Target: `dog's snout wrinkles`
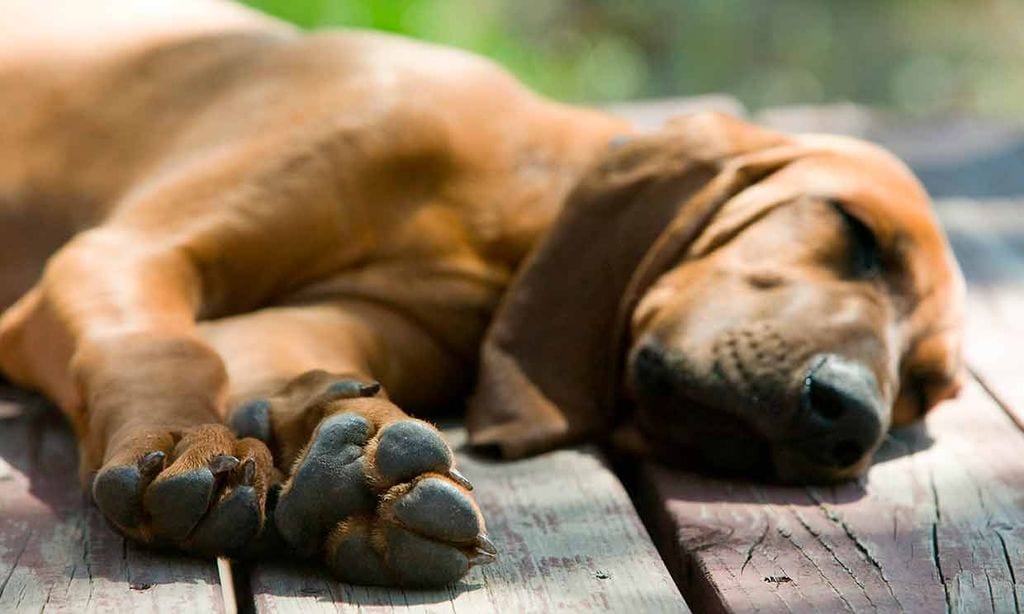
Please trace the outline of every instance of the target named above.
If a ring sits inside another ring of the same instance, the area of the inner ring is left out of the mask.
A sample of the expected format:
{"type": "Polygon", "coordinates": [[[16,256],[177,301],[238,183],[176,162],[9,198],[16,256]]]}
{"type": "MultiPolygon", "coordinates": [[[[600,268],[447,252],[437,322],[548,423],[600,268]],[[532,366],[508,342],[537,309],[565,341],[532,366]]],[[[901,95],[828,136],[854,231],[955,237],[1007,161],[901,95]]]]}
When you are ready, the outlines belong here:
{"type": "Polygon", "coordinates": [[[884,405],[880,396],[875,376],[864,366],[835,355],[823,355],[817,359],[805,378],[801,393],[802,411],[798,413],[798,428],[805,436],[801,438],[804,453],[815,460],[829,466],[841,468],[853,465],[876,445],[882,433],[882,414],[884,405]]]}

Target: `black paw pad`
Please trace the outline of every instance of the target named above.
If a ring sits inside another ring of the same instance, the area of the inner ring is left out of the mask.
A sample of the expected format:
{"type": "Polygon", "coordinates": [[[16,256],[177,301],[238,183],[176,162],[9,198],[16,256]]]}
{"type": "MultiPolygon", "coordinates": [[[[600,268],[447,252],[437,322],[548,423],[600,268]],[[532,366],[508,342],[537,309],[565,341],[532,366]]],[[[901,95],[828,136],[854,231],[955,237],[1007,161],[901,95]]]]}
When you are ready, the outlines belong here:
{"type": "Polygon", "coordinates": [[[215,507],[196,529],[191,540],[191,549],[198,552],[210,554],[229,553],[240,551],[256,536],[260,528],[260,512],[258,508],[256,492],[252,486],[239,486],[218,503],[215,507]]]}
{"type": "Polygon", "coordinates": [[[388,548],[387,562],[395,580],[401,585],[419,587],[437,587],[456,581],[467,573],[469,566],[469,561],[465,555],[456,548],[430,540],[397,528],[391,528],[387,532],[388,548]]]}
{"type": "Polygon", "coordinates": [[[142,491],[143,479],[138,467],[130,465],[125,465],[102,470],[96,477],[93,486],[93,496],[97,505],[106,517],[117,525],[124,528],[129,529],[137,527],[143,521],[142,504],[142,491]]]}
{"type": "Polygon", "coordinates": [[[154,528],[162,537],[175,541],[180,541],[186,538],[207,511],[213,495],[215,482],[213,473],[206,466],[189,472],[154,481],[147,490],[145,497],[145,504],[150,513],[154,528]]]}
{"type": "Polygon", "coordinates": [[[271,437],[270,412],[271,406],[268,400],[258,399],[244,404],[233,412],[229,420],[229,426],[239,438],[251,437],[267,443],[271,437]]]}
{"type": "Polygon", "coordinates": [[[375,499],[366,482],[362,457],[364,445],[369,438],[370,424],[363,418],[354,414],[341,414],[327,419],[322,423],[291,482],[281,494],[275,512],[275,522],[282,536],[300,555],[309,556],[315,552],[327,532],[339,522],[354,514],[371,511],[375,505],[375,499]]]}
{"type": "Polygon", "coordinates": [[[383,429],[379,435],[375,461],[377,470],[382,477],[390,483],[407,481],[421,474],[431,472],[446,473],[452,462],[451,451],[438,432],[421,422],[412,420],[403,420],[389,425],[383,429]]]}
{"type": "Polygon", "coordinates": [[[389,577],[379,555],[374,549],[371,544],[368,532],[365,527],[359,527],[348,532],[335,543],[333,552],[329,553],[326,559],[328,567],[336,577],[346,582],[363,585],[384,585],[389,583],[389,577]]]}
{"type": "Polygon", "coordinates": [[[400,498],[394,507],[394,517],[406,527],[420,534],[454,543],[472,543],[483,530],[475,507],[466,495],[451,483],[437,478],[427,478],[420,481],[408,492],[400,498]]]}

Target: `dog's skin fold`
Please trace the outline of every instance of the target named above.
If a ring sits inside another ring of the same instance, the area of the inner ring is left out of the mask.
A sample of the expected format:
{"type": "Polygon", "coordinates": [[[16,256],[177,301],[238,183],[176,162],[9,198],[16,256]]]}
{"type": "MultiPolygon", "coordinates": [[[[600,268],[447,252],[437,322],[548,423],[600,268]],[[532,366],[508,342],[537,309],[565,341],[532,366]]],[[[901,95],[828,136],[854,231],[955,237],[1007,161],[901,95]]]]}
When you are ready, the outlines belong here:
{"type": "Polygon", "coordinates": [[[451,451],[431,424],[412,418],[469,399],[470,440],[511,458],[617,432],[636,452],[673,460],[692,455],[719,469],[795,481],[830,481],[861,473],[890,424],[907,424],[956,391],[962,373],[959,345],[962,280],[924,192],[902,164],[874,146],[835,137],[782,135],[716,113],[682,116],[654,134],[638,134],[616,117],[539,99],[491,63],[460,52],[364,31],[306,34],[242,8],[217,2],[10,1],[0,5],[0,369],[14,384],[45,393],[69,419],[80,442],[82,476],[110,523],[138,542],[204,553],[255,554],[285,550],[322,559],[340,579],[367,584],[438,585],[453,581],[496,555],[467,480],[454,467],[451,451]]]}

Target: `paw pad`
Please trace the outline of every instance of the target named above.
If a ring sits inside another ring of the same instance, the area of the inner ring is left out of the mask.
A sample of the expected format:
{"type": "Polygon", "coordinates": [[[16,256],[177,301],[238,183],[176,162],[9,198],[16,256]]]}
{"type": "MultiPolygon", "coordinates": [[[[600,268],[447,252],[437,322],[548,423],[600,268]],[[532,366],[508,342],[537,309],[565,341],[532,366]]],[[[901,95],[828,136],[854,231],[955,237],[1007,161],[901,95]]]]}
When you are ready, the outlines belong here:
{"type": "Polygon", "coordinates": [[[452,464],[452,455],[450,449],[437,432],[422,422],[411,420],[403,420],[387,426],[380,432],[376,449],[375,467],[380,476],[389,484],[407,481],[419,475],[430,472],[445,473],[452,464]]]}
{"type": "Polygon", "coordinates": [[[121,443],[121,449],[111,450],[109,462],[98,473],[93,486],[93,496],[99,508],[112,523],[128,536],[147,544],[176,546],[185,550],[207,554],[233,553],[245,547],[260,531],[264,519],[263,507],[270,473],[273,469],[269,452],[263,444],[251,439],[235,440],[223,425],[210,424],[180,432],[148,432],[121,443]]]}
{"type": "Polygon", "coordinates": [[[332,415],[322,422],[282,493],[273,517],[283,538],[301,555],[312,555],[320,549],[335,576],[353,583],[416,586],[440,586],[461,578],[471,566],[490,563],[497,551],[484,534],[484,522],[468,491],[472,488],[467,479],[452,468],[453,454],[438,432],[424,422],[410,419],[391,422],[375,433],[367,420],[353,412],[332,415]]]}
{"type": "Polygon", "coordinates": [[[481,521],[475,506],[469,498],[452,483],[436,478],[431,477],[419,481],[405,494],[398,499],[393,508],[394,517],[403,525],[422,535],[455,543],[468,543],[474,541],[482,531],[481,521]]]}
{"type": "Polygon", "coordinates": [[[270,419],[269,415],[271,407],[270,402],[264,399],[259,399],[246,403],[233,412],[229,420],[229,426],[239,438],[250,437],[266,443],[270,441],[271,433],[270,419]]]}
{"type": "Polygon", "coordinates": [[[156,480],[148,488],[144,499],[146,508],[150,510],[152,521],[157,531],[167,538],[176,541],[184,540],[205,514],[212,500],[214,491],[214,474],[207,466],[193,471],[156,480]]]}
{"type": "Polygon", "coordinates": [[[320,426],[311,445],[281,495],[275,513],[275,521],[282,536],[300,555],[308,556],[315,552],[326,535],[337,523],[355,514],[371,511],[377,503],[366,482],[362,459],[364,446],[370,435],[370,424],[362,417],[352,414],[343,414],[328,418],[320,426]]]}
{"type": "Polygon", "coordinates": [[[142,491],[143,479],[137,466],[126,465],[113,467],[102,471],[97,475],[93,488],[93,497],[101,511],[113,522],[118,526],[129,529],[135,528],[143,521],[142,504],[142,491]]]}

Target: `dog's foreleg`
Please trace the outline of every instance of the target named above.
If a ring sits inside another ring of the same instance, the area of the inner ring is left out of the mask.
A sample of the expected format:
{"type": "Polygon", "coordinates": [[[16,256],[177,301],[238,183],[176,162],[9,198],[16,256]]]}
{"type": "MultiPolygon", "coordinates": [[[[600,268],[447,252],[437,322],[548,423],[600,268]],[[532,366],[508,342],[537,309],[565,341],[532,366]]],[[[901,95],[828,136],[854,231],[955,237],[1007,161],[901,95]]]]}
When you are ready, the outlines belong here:
{"type": "Polygon", "coordinates": [[[155,181],[152,188],[133,192],[105,224],[80,234],[52,256],[38,284],[0,317],[0,368],[16,384],[41,391],[59,404],[74,426],[81,449],[83,478],[98,471],[92,492],[104,514],[125,533],[142,541],[206,551],[234,549],[254,535],[262,521],[262,502],[273,469],[269,452],[258,440],[238,441],[222,424],[229,381],[221,358],[197,333],[196,320],[200,314],[245,310],[318,264],[310,254],[334,255],[323,244],[332,240],[329,221],[335,204],[317,166],[290,168],[286,178],[278,166],[253,163],[251,152],[235,160],[204,164],[199,175],[186,166],[180,179],[155,181]],[[248,176],[254,166],[271,176],[248,176]]]}
{"type": "Polygon", "coordinates": [[[219,411],[228,387],[221,358],[197,335],[193,315],[200,290],[198,274],[182,252],[154,249],[143,237],[118,229],[103,228],[80,235],[53,257],[40,283],[7,313],[0,324],[0,358],[5,372],[18,384],[41,390],[57,402],[72,423],[80,442],[83,478],[99,470],[93,492],[104,514],[124,533],[143,542],[170,544],[201,551],[222,551],[243,547],[262,520],[262,498],[271,468],[269,451],[258,441],[238,441],[221,423],[219,411]]]}

